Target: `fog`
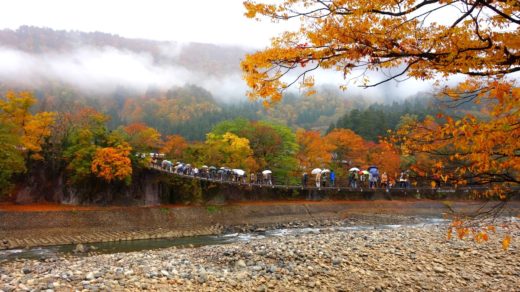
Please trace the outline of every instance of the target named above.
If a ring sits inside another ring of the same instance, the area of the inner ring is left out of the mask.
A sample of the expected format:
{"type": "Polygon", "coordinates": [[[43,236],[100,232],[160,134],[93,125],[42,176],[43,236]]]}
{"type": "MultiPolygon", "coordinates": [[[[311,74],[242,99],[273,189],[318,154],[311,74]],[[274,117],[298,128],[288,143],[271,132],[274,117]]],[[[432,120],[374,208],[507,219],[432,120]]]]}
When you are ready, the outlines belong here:
{"type": "MultiPolygon", "coordinates": [[[[42,87],[49,82],[57,81],[89,93],[100,94],[110,93],[119,87],[124,87],[137,93],[143,93],[150,87],[166,90],[174,86],[181,86],[188,83],[200,86],[208,90],[218,97],[225,99],[243,96],[245,91],[245,85],[239,72],[218,77],[204,72],[196,72],[179,65],[171,64],[156,64],[149,53],[136,53],[124,50],[119,50],[112,47],[96,48],[83,47],[70,52],[62,53],[33,54],[8,48],[0,48],[0,78],[3,84],[13,84],[30,88],[42,87]]],[[[165,57],[172,57],[179,48],[165,51],[171,54],[165,57]]]]}
{"type": "MultiPolygon", "coordinates": [[[[52,52],[41,54],[33,54],[10,48],[0,47],[0,79],[2,84],[13,84],[34,89],[43,87],[50,82],[54,83],[59,82],[89,94],[110,94],[118,88],[123,87],[137,94],[144,94],[148,88],[152,87],[165,91],[175,86],[182,86],[186,84],[194,84],[204,88],[209,91],[219,100],[226,102],[245,99],[246,86],[238,66],[238,61],[243,56],[237,56],[237,69],[227,73],[214,74],[208,70],[204,72],[187,68],[178,64],[175,60],[183,49],[183,44],[172,44],[160,48],[160,59],[166,61],[158,62],[148,53],[140,53],[108,47],[97,48],[91,47],[81,47],[65,52],[52,52]]],[[[317,88],[321,85],[332,85],[337,86],[346,84],[348,88],[344,95],[367,97],[374,101],[389,101],[413,95],[419,92],[433,92],[432,82],[424,82],[411,79],[400,82],[391,81],[373,88],[366,89],[360,88],[354,77],[360,73],[354,73],[345,80],[340,72],[333,71],[317,70],[314,74],[317,88]]],[[[385,79],[391,72],[381,73],[369,72],[372,83],[385,79]]],[[[451,78],[451,83],[462,80],[462,77],[451,78]]],[[[294,72],[287,81],[296,77],[298,72],[294,72]]],[[[296,83],[290,90],[299,91],[296,83]]]]}

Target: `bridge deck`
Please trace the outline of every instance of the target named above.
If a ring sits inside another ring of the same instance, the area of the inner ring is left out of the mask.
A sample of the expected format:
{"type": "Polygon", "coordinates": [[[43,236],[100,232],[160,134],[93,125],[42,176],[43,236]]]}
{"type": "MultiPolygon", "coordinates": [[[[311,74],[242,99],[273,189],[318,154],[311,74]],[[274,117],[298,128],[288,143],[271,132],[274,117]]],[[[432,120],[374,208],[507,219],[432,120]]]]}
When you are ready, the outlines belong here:
{"type": "MultiPolygon", "coordinates": [[[[151,168],[158,171],[172,175],[185,178],[192,179],[220,184],[242,186],[251,186],[263,188],[282,189],[288,190],[333,191],[344,191],[346,190],[353,191],[353,190],[362,192],[367,191],[373,192],[374,191],[384,192],[391,190],[386,188],[375,188],[361,187],[355,188],[343,186],[333,186],[317,187],[313,185],[309,186],[295,185],[267,184],[255,183],[225,180],[208,178],[199,176],[189,175],[178,173],[164,169],[159,166],[152,165],[151,168]]],[[[455,188],[451,187],[435,188],[438,192],[448,193],[458,191],[466,192],[475,191],[481,192],[489,190],[489,188],[484,186],[463,186],[455,188]]],[[[400,190],[404,190],[412,192],[419,192],[423,190],[434,190],[430,187],[409,187],[405,188],[393,187],[390,189],[400,190]]]]}

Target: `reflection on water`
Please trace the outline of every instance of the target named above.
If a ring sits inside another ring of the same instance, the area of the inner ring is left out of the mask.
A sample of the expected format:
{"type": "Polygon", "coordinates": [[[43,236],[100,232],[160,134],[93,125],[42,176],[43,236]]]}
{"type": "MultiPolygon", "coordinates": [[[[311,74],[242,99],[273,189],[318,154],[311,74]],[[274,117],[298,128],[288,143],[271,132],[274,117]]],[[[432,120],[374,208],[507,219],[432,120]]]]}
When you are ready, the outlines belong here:
{"type": "MultiPolygon", "coordinates": [[[[96,253],[108,254],[112,253],[127,252],[175,247],[185,248],[190,247],[198,247],[208,245],[227,244],[237,242],[245,242],[270,237],[279,237],[304,234],[316,234],[321,232],[324,228],[291,228],[289,229],[276,229],[270,230],[260,233],[234,233],[219,235],[196,236],[179,238],[165,239],[153,239],[85,244],[90,247],[93,246],[96,253]]],[[[5,260],[9,261],[17,259],[42,259],[56,257],[65,254],[70,254],[76,246],[72,245],[56,245],[58,246],[40,247],[25,249],[17,249],[0,251],[0,262],[5,260]]],[[[420,223],[403,225],[392,224],[361,226],[346,226],[325,228],[333,232],[346,232],[358,230],[391,229],[396,229],[402,226],[422,226],[436,224],[446,224],[449,220],[437,218],[423,218],[420,223]]]]}

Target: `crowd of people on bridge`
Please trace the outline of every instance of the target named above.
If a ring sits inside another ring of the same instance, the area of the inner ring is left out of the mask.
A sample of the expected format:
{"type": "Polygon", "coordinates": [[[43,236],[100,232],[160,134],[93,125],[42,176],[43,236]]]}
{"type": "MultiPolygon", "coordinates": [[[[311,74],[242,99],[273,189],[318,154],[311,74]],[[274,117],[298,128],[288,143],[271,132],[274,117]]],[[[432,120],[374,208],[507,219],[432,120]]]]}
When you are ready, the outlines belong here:
{"type": "MultiPolygon", "coordinates": [[[[366,170],[361,170],[356,167],[349,169],[347,176],[347,187],[355,189],[358,188],[392,188],[397,187],[402,188],[406,188],[410,187],[410,182],[409,171],[402,171],[399,176],[398,180],[390,178],[386,172],[380,173],[377,166],[371,166],[366,170]]],[[[336,174],[333,170],[316,168],[309,173],[303,171],[301,184],[306,188],[309,184],[310,178],[314,177],[314,183],[316,187],[336,187],[336,174]]]]}
{"type": "MultiPolygon", "coordinates": [[[[232,169],[225,166],[217,167],[204,165],[199,168],[183,162],[173,162],[163,158],[162,154],[150,153],[152,165],[165,171],[181,175],[197,177],[224,182],[234,182],[242,184],[246,184],[273,185],[272,171],[268,169],[256,173],[252,171],[248,176],[243,169],[232,169]]],[[[385,172],[380,173],[377,166],[373,165],[364,170],[357,167],[353,167],[348,170],[347,177],[347,187],[354,189],[361,188],[406,188],[410,187],[410,180],[409,171],[402,171],[397,179],[393,179],[385,172]]],[[[337,186],[337,176],[335,171],[331,169],[324,169],[316,168],[309,172],[303,172],[301,182],[301,187],[314,187],[321,188],[337,186]]]]}
{"type": "Polygon", "coordinates": [[[199,168],[194,167],[190,164],[179,162],[174,163],[168,160],[161,160],[152,154],[152,165],[155,167],[159,167],[166,171],[177,174],[182,175],[197,177],[218,181],[228,181],[246,184],[247,183],[272,185],[272,171],[267,170],[257,173],[251,173],[249,177],[249,182],[245,171],[241,169],[233,169],[223,166],[218,168],[214,166],[210,166],[204,165],[199,168]]]}

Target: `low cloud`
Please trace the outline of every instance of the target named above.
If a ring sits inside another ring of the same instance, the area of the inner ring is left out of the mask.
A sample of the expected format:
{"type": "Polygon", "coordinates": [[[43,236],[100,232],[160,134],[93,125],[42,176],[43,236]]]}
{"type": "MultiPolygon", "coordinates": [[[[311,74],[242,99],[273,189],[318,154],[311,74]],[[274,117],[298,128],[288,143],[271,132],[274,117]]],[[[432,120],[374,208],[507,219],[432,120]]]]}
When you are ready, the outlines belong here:
{"type": "MultiPolygon", "coordinates": [[[[244,96],[245,90],[245,85],[239,73],[217,76],[202,72],[196,72],[170,62],[162,64],[157,64],[149,53],[137,53],[125,50],[121,50],[111,47],[97,48],[83,47],[64,53],[31,54],[23,51],[0,47],[0,79],[3,84],[14,84],[31,88],[45,86],[48,82],[57,81],[90,93],[110,93],[120,86],[141,93],[146,91],[150,87],[166,90],[174,86],[181,86],[189,83],[201,86],[213,93],[216,97],[227,98],[233,98],[244,96]]],[[[170,55],[164,56],[171,60],[178,54],[179,46],[177,50],[165,49],[170,55]]]]}
{"type": "MultiPolygon", "coordinates": [[[[194,84],[204,88],[209,91],[218,99],[224,101],[233,101],[239,99],[245,99],[247,88],[237,64],[236,71],[231,70],[224,74],[215,74],[190,69],[178,64],[177,60],[182,50],[187,48],[182,44],[174,43],[161,47],[160,58],[156,59],[149,53],[137,53],[132,51],[117,49],[113,47],[80,47],[63,53],[55,52],[36,54],[5,47],[0,47],[0,82],[5,85],[13,84],[30,88],[40,88],[51,82],[59,82],[83,91],[88,94],[109,94],[121,86],[137,94],[141,94],[151,87],[162,90],[167,90],[175,86],[182,86],[186,84],[194,84]]],[[[390,81],[373,88],[365,89],[359,87],[352,79],[355,75],[349,76],[346,81],[340,72],[329,70],[318,70],[314,72],[316,86],[325,85],[348,85],[344,96],[364,96],[373,101],[385,102],[414,95],[419,92],[433,92],[433,82],[427,82],[410,79],[400,82],[390,81]]],[[[389,77],[380,72],[368,72],[367,76],[374,83],[389,77]]],[[[460,77],[451,78],[450,84],[454,84],[464,79],[460,77]]],[[[295,78],[299,72],[292,72],[288,78],[295,78]]],[[[298,91],[297,84],[291,90],[298,91]]]]}

